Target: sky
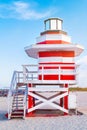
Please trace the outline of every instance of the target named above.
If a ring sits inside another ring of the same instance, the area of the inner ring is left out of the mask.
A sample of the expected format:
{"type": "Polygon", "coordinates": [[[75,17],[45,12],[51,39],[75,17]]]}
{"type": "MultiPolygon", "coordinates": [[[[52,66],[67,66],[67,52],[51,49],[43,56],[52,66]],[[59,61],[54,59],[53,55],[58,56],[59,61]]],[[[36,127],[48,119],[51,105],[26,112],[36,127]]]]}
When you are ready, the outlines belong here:
{"type": "Polygon", "coordinates": [[[11,80],[14,70],[22,70],[22,65],[25,64],[33,64],[31,63],[37,64],[37,60],[29,58],[25,52],[23,48],[32,44],[35,44],[36,40],[36,38],[41,34],[39,33],[44,31],[44,26],[43,21],[48,18],[55,17],[57,17],[63,19],[63,30],[67,32],[70,37],[71,35],[72,40],[72,43],[76,43],[80,44],[84,47],[84,51],[77,59],[76,57],[76,62],[80,64],[79,71],[78,85],[81,87],[87,87],[87,79],[86,81],[87,73],[87,67],[86,69],[87,63],[87,0],[0,0],[0,60],[0,87],[4,86],[5,87],[11,86],[10,85],[11,80]]]}

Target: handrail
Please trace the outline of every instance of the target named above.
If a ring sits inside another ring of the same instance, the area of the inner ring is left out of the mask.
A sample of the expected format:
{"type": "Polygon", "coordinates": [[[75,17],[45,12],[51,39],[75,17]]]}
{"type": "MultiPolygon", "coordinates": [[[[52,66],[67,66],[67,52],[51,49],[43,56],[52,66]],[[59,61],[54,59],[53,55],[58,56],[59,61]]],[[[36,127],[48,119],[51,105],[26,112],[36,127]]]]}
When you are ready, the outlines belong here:
{"type": "Polygon", "coordinates": [[[23,118],[25,119],[26,114],[26,110],[27,104],[26,105],[27,101],[26,103],[27,99],[27,85],[25,89],[25,90],[23,103],[24,109],[24,114],[23,118]]]}
{"type": "Polygon", "coordinates": [[[16,83],[16,71],[14,71],[11,82],[8,94],[8,119],[10,119],[11,114],[12,102],[12,94],[14,87],[16,83]]]}
{"type": "Polygon", "coordinates": [[[27,83],[31,81],[39,80],[38,77],[39,73],[42,77],[42,82],[44,80],[43,76],[44,78],[44,74],[47,74],[47,72],[52,74],[52,71],[45,71],[47,70],[43,68],[45,67],[54,67],[52,68],[57,67],[59,68],[55,69],[50,69],[53,70],[53,74],[56,73],[54,74],[58,74],[59,78],[59,81],[61,81],[60,76],[64,74],[67,75],[75,75],[76,76],[77,75],[76,68],[77,70],[77,65],[73,63],[71,64],[67,64],[69,63],[65,64],[52,64],[48,65],[50,64],[46,64],[32,65],[23,65],[23,79],[24,83],[27,83]],[[71,69],[71,72],[70,69],[65,69],[62,67],[73,67],[76,69],[71,69]],[[40,66],[41,69],[39,69],[40,66]],[[31,69],[34,68],[36,69],[31,69]]]}
{"type": "Polygon", "coordinates": [[[23,76],[21,77],[20,74],[24,75],[23,74],[23,72],[21,71],[14,71],[11,82],[8,94],[8,118],[9,120],[11,115],[12,109],[12,105],[13,97],[14,93],[13,93],[16,89],[18,81],[19,83],[21,78],[22,78],[23,81],[23,76]]]}

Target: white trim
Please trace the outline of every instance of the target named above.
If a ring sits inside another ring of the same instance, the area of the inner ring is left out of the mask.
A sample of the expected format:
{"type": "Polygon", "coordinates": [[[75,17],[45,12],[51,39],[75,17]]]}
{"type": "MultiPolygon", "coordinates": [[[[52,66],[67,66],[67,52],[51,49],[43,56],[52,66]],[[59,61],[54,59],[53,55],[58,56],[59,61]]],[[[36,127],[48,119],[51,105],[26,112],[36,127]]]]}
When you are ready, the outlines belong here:
{"type": "Polygon", "coordinates": [[[39,57],[38,62],[41,63],[45,63],[52,62],[50,63],[54,62],[52,63],[57,62],[63,62],[70,63],[74,63],[74,58],[72,57],[39,57]]]}
{"type": "Polygon", "coordinates": [[[51,92],[52,91],[53,92],[58,91],[59,92],[63,92],[68,91],[68,88],[64,88],[58,87],[58,84],[57,86],[53,85],[55,86],[48,85],[50,86],[45,85],[47,86],[42,85],[44,86],[39,86],[39,88],[36,84],[36,87],[32,87],[28,88],[28,92],[31,91],[29,92],[34,91],[38,91],[47,92],[45,91],[49,92],[47,91],[51,92]]]}
{"type": "Polygon", "coordinates": [[[76,75],[76,74],[75,70],[69,69],[70,70],[66,69],[61,69],[63,70],[59,69],[61,70],[57,69],[44,69],[42,74],[42,70],[40,70],[38,71],[38,75],[45,75],[45,74],[49,75],[53,75],[54,74],[59,76],[59,71],[60,73],[60,75],[76,75]]]}
{"type": "Polygon", "coordinates": [[[55,62],[62,62],[62,57],[39,57],[38,61],[39,59],[39,63],[45,63],[52,62],[50,63],[55,62]]]}
{"type": "Polygon", "coordinates": [[[76,84],[77,83],[76,80],[42,80],[44,81],[40,80],[27,80],[23,83],[31,83],[36,85],[37,84],[54,84],[52,85],[57,84],[76,84]]]}
{"type": "Polygon", "coordinates": [[[70,44],[71,40],[70,36],[69,36],[62,34],[46,34],[44,35],[43,35],[39,37],[36,38],[36,42],[38,43],[48,40],[61,40],[67,42],[69,42],[70,44]]]}
{"type": "Polygon", "coordinates": [[[62,69],[61,72],[63,74],[68,75],[66,74],[71,75],[76,75],[76,73],[75,69],[62,69]]]}
{"type": "Polygon", "coordinates": [[[38,58],[38,52],[49,51],[62,51],[60,50],[67,51],[74,51],[75,52],[75,56],[81,55],[79,54],[83,52],[82,51],[85,49],[83,47],[77,44],[54,44],[56,45],[52,44],[36,44],[29,47],[26,47],[25,50],[28,55],[29,56],[34,58],[38,58]]]}
{"type": "MultiPolygon", "coordinates": [[[[49,75],[53,74],[58,75],[59,73],[59,69],[44,69],[43,72],[43,76],[45,74],[49,74],[49,75]]],[[[39,76],[41,74],[42,76],[42,69],[39,69],[38,74],[39,76]]]]}
{"type": "Polygon", "coordinates": [[[74,63],[74,57],[63,57],[62,60],[63,58],[63,62],[68,63],[74,63]]]}
{"type": "MultiPolygon", "coordinates": [[[[29,90],[28,95],[29,95],[39,100],[40,101],[42,101],[38,104],[40,105],[36,105],[31,108],[28,109],[28,112],[31,112],[42,107],[42,106],[49,105],[64,112],[68,113],[68,110],[63,107],[59,106],[59,105],[54,103],[55,100],[58,100],[68,95],[68,92],[64,92],[63,94],[57,95],[57,94],[53,97],[50,99],[51,98],[47,99],[46,100],[45,96],[39,95],[36,93],[34,93],[30,91],[29,90]]],[[[41,90],[41,92],[42,92],[42,91],[41,90]]]]}

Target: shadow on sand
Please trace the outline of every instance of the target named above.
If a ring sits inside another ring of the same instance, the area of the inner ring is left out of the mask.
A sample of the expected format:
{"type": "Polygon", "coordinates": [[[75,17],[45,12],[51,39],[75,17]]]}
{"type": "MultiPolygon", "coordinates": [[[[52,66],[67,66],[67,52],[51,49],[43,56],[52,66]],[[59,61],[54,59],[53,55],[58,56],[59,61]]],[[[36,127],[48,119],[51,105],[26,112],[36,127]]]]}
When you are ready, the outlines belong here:
{"type": "Polygon", "coordinates": [[[0,111],[0,121],[7,121],[8,119],[6,116],[6,111],[0,111]]]}

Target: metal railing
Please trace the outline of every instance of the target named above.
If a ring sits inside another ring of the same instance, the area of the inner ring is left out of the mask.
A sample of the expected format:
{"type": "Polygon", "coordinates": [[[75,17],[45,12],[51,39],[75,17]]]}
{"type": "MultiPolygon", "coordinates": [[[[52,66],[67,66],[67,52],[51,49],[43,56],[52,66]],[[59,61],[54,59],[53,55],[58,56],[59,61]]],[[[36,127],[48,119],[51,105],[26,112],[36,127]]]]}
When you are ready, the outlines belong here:
{"type": "Polygon", "coordinates": [[[8,94],[8,119],[10,119],[12,110],[12,104],[14,93],[16,89],[17,85],[17,83],[22,82],[23,82],[23,72],[21,71],[14,71],[11,82],[10,87],[8,94]]]}
{"type": "Polygon", "coordinates": [[[23,118],[25,119],[26,114],[27,102],[27,85],[25,89],[23,104],[24,108],[24,114],[23,118]]]}
{"type": "Polygon", "coordinates": [[[25,84],[27,82],[25,81],[32,80],[38,80],[38,65],[23,65],[23,80],[25,84]]]}
{"type": "Polygon", "coordinates": [[[42,79],[40,81],[44,81],[44,75],[47,74],[53,74],[58,75],[59,79],[57,80],[61,82],[61,75],[75,75],[75,81],[77,77],[77,73],[76,69],[77,71],[77,66],[73,64],[57,64],[59,65],[55,64],[57,65],[53,64],[50,65],[48,64],[45,65],[38,65],[40,66],[36,65],[23,65],[23,79],[24,83],[27,83],[31,81],[35,81],[38,80],[39,82],[38,74],[39,75],[41,75],[42,79]],[[43,69],[46,67],[54,67],[52,68],[56,67],[58,69],[50,69],[50,72],[49,69],[47,73],[46,69],[43,69]],[[61,69],[64,67],[74,67],[74,69],[61,69]]]}

